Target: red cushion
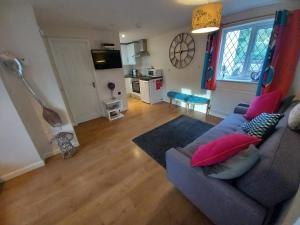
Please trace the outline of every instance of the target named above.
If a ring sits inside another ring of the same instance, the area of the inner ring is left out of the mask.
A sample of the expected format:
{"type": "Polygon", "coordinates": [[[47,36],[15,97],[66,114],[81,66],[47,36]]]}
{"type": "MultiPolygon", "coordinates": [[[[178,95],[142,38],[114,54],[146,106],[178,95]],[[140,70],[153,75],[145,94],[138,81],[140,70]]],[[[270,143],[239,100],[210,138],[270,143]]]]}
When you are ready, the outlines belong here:
{"type": "Polygon", "coordinates": [[[198,146],[197,150],[195,152],[192,157],[192,166],[208,166],[220,163],[228,159],[239,152],[249,147],[249,145],[254,144],[254,145],[258,144],[261,140],[260,138],[239,133],[234,133],[222,137],[211,142],[207,144],[198,146]]]}
{"type": "Polygon", "coordinates": [[[281,101],[281,98],[282,96],[280,91],[272,91],[274,92],[267,93],[263,95],[255,97],[251,102],[249,108],[246,113],[244,117],[248,120],[251,120],[262,113],[273,113],[278,111],[281,101]]]}

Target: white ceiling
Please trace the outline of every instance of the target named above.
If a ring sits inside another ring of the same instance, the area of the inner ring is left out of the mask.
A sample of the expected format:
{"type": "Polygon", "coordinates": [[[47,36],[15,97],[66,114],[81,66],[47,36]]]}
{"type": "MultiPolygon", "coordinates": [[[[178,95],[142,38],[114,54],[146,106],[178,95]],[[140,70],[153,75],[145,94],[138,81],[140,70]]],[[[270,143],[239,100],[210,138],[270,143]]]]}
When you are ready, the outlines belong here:
{"type": "MultiPolygon", "coordinates": [[[[125,41],[134,39],[151,37],[163,32],[169,31],[173,29],[190,25],[191,21],[191,13],[193,8],[197,5],[213,1],[215,0],[23,0],[32,4],[34,8],[38,22],[42,26],[61,26],[100,29],[114,29],[126,35],[125,41]]],[[[249,9],[281,2],[294,1],[300,0],[223,0],[224,6],[223,11],[223,15],[228,15],[249,9]]]]}

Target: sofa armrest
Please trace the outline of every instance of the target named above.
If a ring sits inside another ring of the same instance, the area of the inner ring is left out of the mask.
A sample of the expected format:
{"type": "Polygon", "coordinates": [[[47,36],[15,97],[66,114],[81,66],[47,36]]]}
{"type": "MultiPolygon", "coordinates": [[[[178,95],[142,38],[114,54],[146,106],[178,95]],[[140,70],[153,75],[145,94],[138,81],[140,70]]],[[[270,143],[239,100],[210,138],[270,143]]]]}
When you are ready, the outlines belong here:
{"type": "Polygon", "coordinates": [[[249,108],[250,105],[247,103],[239,103],[238,106],[240,106],[244,107],[249,108]]]}
{"type": "Polygon", "coordinates": [[[266,209],[238,190],[238,189],[227,182],[213,178],[208,177],[203,173],[201,168],[193,168],[190,164],[191,159],[185,155],[173,148],[166,152],[167,176],[170,181],[191,201],[217,225],[222,225],[226,224],[235,225],[262,225],[266,213],[266,209]]]}
{"type": "Polygon", "coordinates": [[[234,113],[239,114],[245,114],[247,111],[249,107],[249,104],[245,103],[241,103],[237,105],[234,109],[234,113]]]}

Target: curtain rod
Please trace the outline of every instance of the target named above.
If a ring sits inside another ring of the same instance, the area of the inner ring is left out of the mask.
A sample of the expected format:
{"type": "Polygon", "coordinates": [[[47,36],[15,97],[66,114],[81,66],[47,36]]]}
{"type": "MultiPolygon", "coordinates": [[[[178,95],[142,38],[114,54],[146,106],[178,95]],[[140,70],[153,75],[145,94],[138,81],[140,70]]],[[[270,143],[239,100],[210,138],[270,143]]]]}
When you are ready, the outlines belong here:
{"type": "Polygon", "coordinates": [[[260,16],[245,18],[247,19],[242,19],[226,23],[223,23],[222,26],[225,26],[238,23],[243,22],[251,21],[257,19],[269,17],[273,16],[274,18],[275,14],[273,12],[272,14],[268,14],[260,16]]]}

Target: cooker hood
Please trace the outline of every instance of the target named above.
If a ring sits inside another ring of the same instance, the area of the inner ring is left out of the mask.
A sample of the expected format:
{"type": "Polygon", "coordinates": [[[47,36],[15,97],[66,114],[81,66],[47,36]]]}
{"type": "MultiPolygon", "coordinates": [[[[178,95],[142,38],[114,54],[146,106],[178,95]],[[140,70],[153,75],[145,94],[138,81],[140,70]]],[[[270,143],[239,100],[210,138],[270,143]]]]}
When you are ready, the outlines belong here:
{"type": "Polygon", "coordinates": [[[142,39],[136,42],[137,46],[135,57],[148,56],[150,55],[147,48],[147,39],[142,39]]]}

